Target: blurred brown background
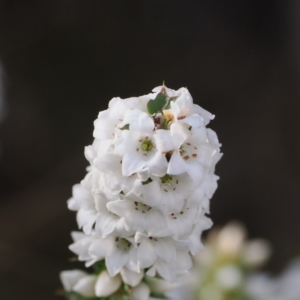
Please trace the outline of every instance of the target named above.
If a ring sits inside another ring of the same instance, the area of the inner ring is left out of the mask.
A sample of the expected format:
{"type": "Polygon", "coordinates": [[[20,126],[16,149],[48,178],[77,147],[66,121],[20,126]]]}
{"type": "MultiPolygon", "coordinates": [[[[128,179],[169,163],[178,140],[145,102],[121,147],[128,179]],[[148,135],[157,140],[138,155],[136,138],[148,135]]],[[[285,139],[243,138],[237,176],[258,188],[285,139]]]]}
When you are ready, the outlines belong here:
{"type": "Polygon", "coordinates": [[[67,210],[66,201],[71,195],[71,187],[83,178],[87,164],[83,155],[83,148],[92,142],[93,121],[113,96],[126,97],[145,94],[164,80],[169,87],[176,89],[182,86],[188,87],[196,102],[217,116],[210,126],[218,133],[225,154],[216,169],[221,178],[219,188],[212,201],[212,217],[215,224],[221,225],[233,219],[243,221],[249,230],[250,237],[266,237],[273,245],[274,254],[268,268],[277,272],[294,256],[300,253],[300,190],[299,179],[300,155],[299,115],[300,103],[300,3],[296,0],[275,1],[269,0],[208,0],[204,1],[124,0],[113,1],[95,0],[84,1],[74,0],[0,0],[0,59],[3,69],[2,97],[4,101],[5,117],[0,124],[0,180],[0,299],[46,300],[55,299],[54,290],[60,287],[58,271],[75,267],[68,260],[72,255],[67,248],[71,242],[70,231],[76,229],[75,214],[67,210]]]}

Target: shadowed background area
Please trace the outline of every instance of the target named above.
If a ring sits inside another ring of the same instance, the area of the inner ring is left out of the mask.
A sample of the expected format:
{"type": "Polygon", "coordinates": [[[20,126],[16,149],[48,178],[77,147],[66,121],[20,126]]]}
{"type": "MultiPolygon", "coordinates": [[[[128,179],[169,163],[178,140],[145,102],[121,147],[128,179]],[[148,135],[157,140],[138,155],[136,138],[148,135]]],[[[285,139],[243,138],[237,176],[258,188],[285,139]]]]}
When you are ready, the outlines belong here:
{"type": "Polygon", "coordinates": [[[212,201],[212,218],[215,224],[222,225],[233,219],[245,222],[251,237],[264,237],[273,244],[274,255],[267,268],[277,272],[300,251],[300,187],[299,183],[300,147],[299,123],[300,69],[300,5],[297,0],[278,1],[244,0],[169,1],[119,0],[115,1],[41,0],[0,0],[0,56],[3,78],[1,95],[4,101],[5,116],[0,125],[1,154],[0,159],[0,275],[1,299],[47,300],[56,298],[53,292],[60,287],[58,274],[61,270],[75,268],[74,264],[67,261],[73,255],[67,248],[71,242],[70,231],[77,229],[75,214],[67,210],[66,201],[71,195],[71,187],[83,178],[87,164],[82,149],[92,142],[93,122],[99,111],[106,108],[109,100],[115,96],[126,97],[144,95],[164,80],[167,86],[175,89],[187,85],[196,103],[215,114],[216,118],[209,126],[218,133],[224,155],[215,172],[221,177],[218,189],[212,201]]]}

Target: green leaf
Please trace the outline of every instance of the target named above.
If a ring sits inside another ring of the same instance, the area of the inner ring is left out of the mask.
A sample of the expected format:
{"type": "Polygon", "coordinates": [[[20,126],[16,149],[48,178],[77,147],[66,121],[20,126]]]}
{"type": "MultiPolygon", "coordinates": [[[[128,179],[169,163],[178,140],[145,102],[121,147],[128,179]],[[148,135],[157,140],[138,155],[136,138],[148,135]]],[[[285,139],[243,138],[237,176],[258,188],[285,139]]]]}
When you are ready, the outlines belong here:
{"type": "Polygon", "coordinates": [[[127,124],[125,125],[121,128],[119,129],[124,130],[129,130],[130,124],[127,124]]]}
{"type": "Polygon", "coordinates": [[[160,94],[159,92],[154,100],[149,100],[147,104],[148,113],[152,115],[162,110],[167,103],[167,99],[168,95],[166,93],[160,92],[160,94]]]}
{"type": "Polygon", "coordinates": [[[171,107],[171,103],[170,105],[171,101],[176,101],[178,97],[176,95],[175,97],[171,97],[167,99],[167,103],[165,107],[163,108],[166,109],[170,109],[171,107]]]}
{"type": "Polygon", "coordinates": [[[92,267],[94,269],[94,273],[96,274],[100,274],[103,270],[107,270],[106,269],[105,261],[104,260],[100,260],[102,261],[99,261],[93,264],[92,267]]]}
{"type": "Polygon", "coordinates": [[[153,180],[149,177],[147,180],[142,182],[143,185],[145,185],[152,182],[153,180]]]}

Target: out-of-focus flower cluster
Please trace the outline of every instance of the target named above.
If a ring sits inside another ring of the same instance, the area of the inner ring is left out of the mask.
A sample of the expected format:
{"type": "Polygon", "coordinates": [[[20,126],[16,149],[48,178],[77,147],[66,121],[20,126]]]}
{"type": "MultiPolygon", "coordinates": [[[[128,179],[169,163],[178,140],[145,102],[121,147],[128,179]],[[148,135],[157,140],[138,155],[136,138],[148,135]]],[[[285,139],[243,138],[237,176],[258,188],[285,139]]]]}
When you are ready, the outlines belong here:
{"type": "Polygon", "coordinates": [[[246,232],[243,226],[238,223],[231,223],[220,230],[214,230],[209,234],[205,248],[200,251],[195,257],[195,264],[192,271],[185,281],[175,287],[171,287],[162,283],[159,288],[165,291],[169,299],[176,300],[285,300],[300,300],[300,259],[295,259],[285,271],[280,275],[276,277],[270,275],[266,273],[260,273],[256,270],[265,264],[269,257],[271,252],[269,243],[262,239],[246,240],[246,232]]]}
{"type": "Polygon", "coordinates": [[[256,274],[252,275],[247,281],[246,291],[248,296],[250,300],[300,300],[300,259],[298,258],[291,262],[287,269],[281,274],[277,277],[273,277],[268,274],[264,273],[256,274]]]}
{"type": "Polygon", "coordinates": [[[261,239],[246,241],[246,233],[244,228],[239,223],[231,223],[220,230],[214,230],[209,234],[205,248],[200,251],[195,257],[195,266],[189,277],[187,277],[184,284],[176,290],[169,294],[170,298],[175,300],[243,300],[248,299],[246,293],[247,276],[254,270],[264,264],[269,257],[270,253],[270,247],[268,243],[261,239]]]}
{"type": "Polygon", "coordinates": [[[78,184],[73,187],[73,196],[68,202],[69,209],[77,212],[77,220],[79,227],[84,232],[74,232],[72,236],[74,241],[70,248],[87,267],[94,266],[98,271],[96,275],[89,275],[80,271],[62,272],[62,280],[67,291],[88,297],[113,297],[119,293],[130,299],[141,300],[148,299],[151,292],[149,286],[143,278],[159,276],[166,281],[172,282],[187,274],[192,265],[191,255],[195,255],[202,246],[200,238],[203,231],[211,227],[212,222],[206,215],[209,211],[209,201],[216,189],[218,177],[214,174],[215,166],[221,157],[220,146],[216,133],[205,127],[214,116],[194,103],[188,90],[184,87],[176,91],[162,86],[156,88],[148,95],[124,99],[114,98],[110,101],[108,109],[99,113],[95,126],[93,144],[85,148],[85,155],[90,164],[86,177],[78,184]]]}

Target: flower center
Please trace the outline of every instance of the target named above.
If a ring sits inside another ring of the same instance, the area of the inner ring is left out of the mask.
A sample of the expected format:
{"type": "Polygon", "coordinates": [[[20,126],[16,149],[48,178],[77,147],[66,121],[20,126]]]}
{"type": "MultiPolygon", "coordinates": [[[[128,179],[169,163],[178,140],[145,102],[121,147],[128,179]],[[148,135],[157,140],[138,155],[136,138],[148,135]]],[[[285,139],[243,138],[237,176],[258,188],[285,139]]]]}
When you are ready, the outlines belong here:
{"type": "Polygon", "coordinates": [[[147,139],[146,138],[143,142],[142,140],[141,147],[142,150],[147,152],[152,150],[153,148],[153,144],[151,140],[147,139]]]}
{"type": "Polygon", "coordinates": [[[166,175],[160,178],[162,184],[172,185],[172,181],[173,177],[171,175],[167,174],[166,175]]]}
{"type": "Polygon", "coordinates": [[[143,213],[146,213],[152,209],[152,207],[146,205],[146,204],[139,202],[134,202],[135,206],[135,210],[139,211],[143,213]]]}
{"type": "Polygon", "coordinates": [[[173,175],[166,174],[166,175],[160,178],[161,184],[160,184],[162,189],[166,192],[175,191],[177,188],[178,183],[179,185],[179,180],[177,176],[173,176],[173,175]]]}
{"type": "Polygon", "coordinates": [[[185,142],[187,143],[182,144],[179,150],[180,154],[185,161],[189,160],[191,158],[197,158],[197,153],[196,153],[198,148],[190,143],[189,142],[185,142]]]}
{"type": "Polygon", "coordinates": [[[131,245],[131,243],[127,240],[123,238],[116,237],[115,239],[116,245],[117,248],[124,251],[129,250],[129,249],[131,245]]]}

